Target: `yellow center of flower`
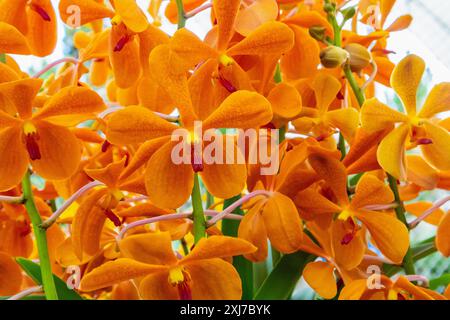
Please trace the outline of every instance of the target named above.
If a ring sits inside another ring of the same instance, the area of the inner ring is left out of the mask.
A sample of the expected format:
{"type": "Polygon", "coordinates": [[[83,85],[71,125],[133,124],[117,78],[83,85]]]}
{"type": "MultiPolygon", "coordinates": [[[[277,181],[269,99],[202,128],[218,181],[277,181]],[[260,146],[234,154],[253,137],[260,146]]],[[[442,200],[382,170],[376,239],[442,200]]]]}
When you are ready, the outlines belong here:
{"type": "Polygon", "coordinates": [[[219,60],[220,64],[222,64],[224,66],[229,66],[233,64],[234,64],[234,59],[225,54],[221,54],[223,55],[220,55],[219,60]]]}
{"type": "Polygon", "coordinates": [[[338,216],[338,219],[343,221],[347,221],[349,219],[347,218],[353,217],[353,213],[349,210],[348,209],[344,209],[338,216]]]}
{"type": "Polygon", "coordinates": [[[173,268],[169,270],[169,276],[168,280],[171,285],[177,288],[180,300],[192,300],[192,294],[190,286],[190,281],[191,279],[188,273],[181,267],[178,266],[173,268]]]}
{"type": "Polygon", "coordinates": [[[398,300],[398,292],[396,290],[392,289],[391,288],[388,292],[388,300],[398,300]]]}
{"type": "Polygon", "coordinates": [[[111,20],[111,24],[113,25],[117,25],[121,23],[122,19],[119,15],[115,15],[111,20]]]}
{"type": "Polygon", "coordinates": [[[119,202],[120,201],[125,197],[123,193],[118,189],[112,189],[110,192],[114,199],[119,202]]]}
{"type": "Polygon", "coordinates": [[[169,283],[172,285],[177,285],[185,281],[185,278],[182,267],[174,267],[176,268],[172,268],[169,272],[169,283]]]}
{"type": "Polygon", "coordinates": [[[32,122],[28,121],[26,121],[23,126],[23,131],[25,134],[26,135],[31,135],[36,133],[37,131],[37,129],[32,122]]]}

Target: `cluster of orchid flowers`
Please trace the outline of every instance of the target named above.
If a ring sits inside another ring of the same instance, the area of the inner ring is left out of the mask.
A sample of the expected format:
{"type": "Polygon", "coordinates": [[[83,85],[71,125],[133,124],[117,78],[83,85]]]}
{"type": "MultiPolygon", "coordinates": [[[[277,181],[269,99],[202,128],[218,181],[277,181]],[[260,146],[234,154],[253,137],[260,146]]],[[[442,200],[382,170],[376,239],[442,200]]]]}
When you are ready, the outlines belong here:
{"type": "Polygon", "coordinates": [[[347,1],[257,0],[171,0],[162,14],[161,0],[150,0],[147,16],[134,0],[61,0],[54,9],[50,0],[0,1],[0,296],[18,299],[40,294],[47,299],[63,299],[73,295],[89,299],[244,299],[272,297],[268,285],[278,284],[287,297],[300,276],[323,299],[450,299],[450,289],[430,290],[426,277],[416,274],[415,262],[427,252],[450,256],[450,215],[443,210],[450,196],[433,203],[419,200],[420,192],[450,189],[450,123],[444,113],[450,111],[450,82],[434,86],[422,107],[417,106],[417,93],[425,68],[424,60],[412,54],[395,66],[390,60],[389,34],[408,28],[412,18],[408,15],[399,17],[388,27],[385,22],[396,0],[361,0],[355,5],[347,1]],[[170,134],[181,127],[193,133],[189,143],[204,149],[209,146],[192,132],[196,120],[209,129],[269,129],[281,132],[276,150],[281,157],[275,175],[261,175],[261,164],[194,162],[198,154],[193,155],[191,164],[175,164],[170,156],[176,144],[170,134]],[[55,8],[65,24],[77,21],[80,27],[72,38],[78,57],[58,60],[33,76],[23,71],[10,54],[46,56],[56,50],[58,23],[55,8]],[[185,26],[186,20],[205,10],[211,10],[212,28],[202,40],[185,26]],[[424,221],[436,226],[436,235],[416,248],[410,242],[409,231],[424,221]],[[402,101],[404,113],[375,99],[379,84],[392,88],[402,101]],[[298,269],[294,278],[270,283],[287,258],[298,269]],[[171,36],[160,29],[161,14],[180,28],[171,36]],[[376,266],[381,270],[378,286],[370,286],[368,266],[376,266]],[[255,274],[270,265],[266,282],[256,281],[255,274]],[[70,282],[75,278],[76,285],[69,289],[61,287],[56,279],[70,282]],[[27,267],[34,262],[41,271],[37,277],[27,267]],[[37,177],[46,182],[44,188],[36,186],[37,177]],[[380,10],[376,17],[370,9],[376,6],[380,10]],[[357,32],[364,24],[369,33],[357,32]]]}

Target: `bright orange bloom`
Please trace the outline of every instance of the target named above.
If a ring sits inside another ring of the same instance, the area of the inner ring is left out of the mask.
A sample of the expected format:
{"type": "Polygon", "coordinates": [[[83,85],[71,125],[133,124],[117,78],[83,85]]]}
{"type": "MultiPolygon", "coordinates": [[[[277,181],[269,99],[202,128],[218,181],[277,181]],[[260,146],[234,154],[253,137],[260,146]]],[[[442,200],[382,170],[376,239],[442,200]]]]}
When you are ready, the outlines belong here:
{"type": "Polygon", "coordinates": [[[171,239],[169,233],[162,233],[138,235],[128,237],[120,242],[120,248],[123,258],[107,263],[87,274],[82,280],[81,286],[84,291],[91,291],[109,286],[130,279],[138,279],[140,293],[143,299],[179,299],[183,300],[200,299],[239,299],[242,293],[241,282],[238,274],[231,264],[221,259],[238,255],[250,253],[256,249],[246,241],[234,238],[222,236],[213,236],[200,240],[190,254],[179,260],[174,254],[171,247],[171,239]]]}
{"type": "Polygon", "coordinates": [[[439,84],[433,88],[421,110],[417,113],[416,102],[417,90],[426,66],[422,59],[414,55],[410,55],[399,63],[392,74],[391,83],[393,88],[402,100],[406,114],[393,110],[375,99],[367,100],[361,111],[361,119],[363,127],[372,131],[393,127],[396,123],[401,124],[391,131],[382,141],[378,148],[377,155],[378,161],[383,169],[398,179],[406,180],[406,164],[405,155],[407,150],[420,146],[424,157],[430,164],[442,170],[450,170],[450,133],[436,122],[433,118],[440,113],[450,110],[450,83],[439,84]]]}
{"type": "Polygon", "coordinates": [[[5,103],[0,110],[0,123],[3,128],[0,132],[0,150],[2,155],[0,165],[0,190],[7,190],[17,185],[21,180],[30,163],[38,174],[47,179],[57,180],[67,178],[76,171],[81,158],[81,150],[79,142],[69,128],[83,121],[95,117],[95,113],[103,110],[105,106],[100,96],[87,88],[77,87],[67,87],[48,99],[42,108],[33,113],[33,104],[36,96],[42,84],[42,80],[34,79],[25,79],[0,84],[0,95],[5,103]]]}

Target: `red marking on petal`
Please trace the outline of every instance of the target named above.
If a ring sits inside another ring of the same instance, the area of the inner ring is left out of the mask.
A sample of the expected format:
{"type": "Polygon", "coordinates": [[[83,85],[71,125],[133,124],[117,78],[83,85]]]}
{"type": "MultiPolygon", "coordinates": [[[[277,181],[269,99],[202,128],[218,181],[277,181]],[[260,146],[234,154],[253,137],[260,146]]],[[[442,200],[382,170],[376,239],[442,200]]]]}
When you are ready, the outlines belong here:
{"type": "Polygon", "coordinates": [[[109,141],[105,140],[102,145],[101,149],[103,153],[106,152],[111,145],[111,143],[109,141]]]}
{"type": "Polygon", "coordinates": [[[191,146],[191,164],[192,168],[195,173],[203,171],[204,167],[203,168],[203,163],[201,151],[197,150],[199,147],[197,146],[196,148],[195,143],[192,143],[191,146]]]}
{"type": "Polygon", "coordinates": [[[420,145],[426,145],[433,144],[433,140],[431,139],[426,138],[422,138],[418,140],[417,139],[417,144],[420,145]]]}
{"type": "Polygon", "coordinates": [[[50,22],[51,20],[51,19],[48,13],[41,7],[33,3],[31,3],[30,6],[31,9],[40,15],[43,20],[46,21],[50,22]]]}
{"type": "Polygon", "coordinates": [[[178,292],[179,294],[180,300],[192,300],[192,293],[188,283],[186,282],[188,281],[184,281],[178,284],[177,285],[178,292]]]}
{"type": "Polygon", "coordinates": [[[348,217],[347,222],[350,224],[351,228],[350,232],[346,233],[342,239],[341,240],[341,245],[348,245],[354,238],[355,237],[358,230],[358,228],[353,219],[348,217]]]}
{"type": "Polygon", "coordinates": [[[41,159],[41,155],[40,151],[39,146],[36,141],[39,140],[39,135],[36,133],[30,133],[32,134],[28,134],[25,136],[25,140],[26,148],[30,157],[32,161],[41,159]]]}
{"type": "Polygon", "coordinates": [[[221,84],[228,92],[233,93],[237,91],[237,89],[233,86],[231,82],[230,82],[221,76],[219,77],[219,81],[221,84]]]}
{"type": "Polygon", "coordinates": [[[116,227],[118,227],[122,225],[122,222],[119,217],[114,214],[110,209],[106,209],[104,212],[107,218],[113,222],[116,227]]]}
{"type": "Polygon", "coordinates": [[[337,99],[340,100],[344,100],[345,98],[341,91],[339,91],[336,96],[337,99]]]}
{"type": "Polygon", "coordinates": [[[30,225],[26,220],[23,224],[23,226],[19,227],[19,233],[20,237],[24,237],[30,234],[32,230],[30,225]]]}
{"type": "Polygon", "coordinates": [[[131,37],[127,35],[125,35],[119,40],[114,48],[114,52],[119,52],[124,48],[126,44],[130,41],[131,37]]]}

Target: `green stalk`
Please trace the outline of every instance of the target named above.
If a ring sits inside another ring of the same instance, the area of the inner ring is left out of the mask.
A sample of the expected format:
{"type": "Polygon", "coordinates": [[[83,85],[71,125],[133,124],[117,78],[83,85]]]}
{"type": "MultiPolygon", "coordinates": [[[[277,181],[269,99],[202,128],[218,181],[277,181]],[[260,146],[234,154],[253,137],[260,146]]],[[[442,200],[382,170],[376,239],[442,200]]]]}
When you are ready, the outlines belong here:
{"type": "Polygon", "coordinates": [[[193,218],[194,223],[193,228],[194,235],[194,239],[195,245],[202,238],[204,238],[206,233],[206,222],[203,209],[198,175],[197,172],[194,176],[194,185],[192,193],[193,218]]]}
{"type": "Polygon", "coordinates": [[[341,160],[343,160],[344,159],[346,155],[346,151],[345,140],[342,134],[343,133],[339,133],[339,136],[338,147],[341,153],[341,160]]]}
{"type": "Polygon", "coordinates": [[[42,280],[44,290],[47,300],[58,300],[58,296],[56,290],[49,255],[47,243],[46,230],[40,227],[42,220],[34,201],[30,176],[28,170],[23,179],[22,184],[24,203],[33,227],[34,233],[36,240],[39,257],[42,280]]]}
{"type": "Polygon", "coordinates": [[[346,63],[343,68],[346,77],[358,101],[360,107],[364,104],[365,100],[365,97],[363,92],[359,86],[351,70],[350,65],[346,63]]]}
{"type": "Polygon", "coordinates": [[[183,1],[181,0],[176,0],[176,3],[178,11],[178,29],[184,28],[186,24],[186,19],[184,10],[183,1]]]}
{"type": "MultiPolygon", "coordinates": [[[[409,226],[406,219],[405,213],[405,209],[403,203],[400,198],[397,183],[397,179],[389,174],[387,174],[388,176],[389,185],[391,189],[394,194],[395,200],[398,205],[395,209],[396,215],[399,220],[409,229],[409,226]]],[[[415,269],[414,262],[412,254],[411,247],[409,247],[405,256],[403,260],[403,267],[407,275],[408,274],[415,274],[415,269]]]]}
{"type": "Polygon", "coordinates": [[[6,63],[6,55],[4,53],[0,53],[0,63],[6,63]]]}

